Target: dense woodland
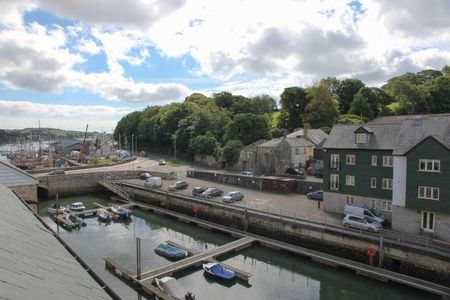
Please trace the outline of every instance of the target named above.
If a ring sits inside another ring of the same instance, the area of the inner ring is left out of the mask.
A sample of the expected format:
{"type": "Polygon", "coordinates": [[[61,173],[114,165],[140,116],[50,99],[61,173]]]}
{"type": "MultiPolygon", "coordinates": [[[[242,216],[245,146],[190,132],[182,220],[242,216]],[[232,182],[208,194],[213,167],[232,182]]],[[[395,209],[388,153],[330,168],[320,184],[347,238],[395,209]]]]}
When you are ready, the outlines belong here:
{"type": "Polygon", "coordinates": [[[174,149],[185,158],[192,159],[193,154],[223,156],[228,163],[234,163],[237,159],[239,148],[258,140],[279,137],[300,127],[321,128],[328,133],[334,124],[360,124],[382,115],[441,113],[450,112],[450,66],[446,66],[441,70],[425,70],[392,78],[381,88],[367,86],[359,79],[338,79],[330,77],[321,80],[317,84],[305,88],[299,87],[286,87],[280,96],[279,107],[274,99],[266,95],[249,98],[227,92],[216,93],[209,97],[196,93],[189,96],[181,103],[173,103],[163,106],[150,106],[141,111],[133,112],[125,116],[119,121],[113,136],[124,146],[130,145],[132,134],[138,141],[139,148],[155,152],[171,153],[174,149]]]}

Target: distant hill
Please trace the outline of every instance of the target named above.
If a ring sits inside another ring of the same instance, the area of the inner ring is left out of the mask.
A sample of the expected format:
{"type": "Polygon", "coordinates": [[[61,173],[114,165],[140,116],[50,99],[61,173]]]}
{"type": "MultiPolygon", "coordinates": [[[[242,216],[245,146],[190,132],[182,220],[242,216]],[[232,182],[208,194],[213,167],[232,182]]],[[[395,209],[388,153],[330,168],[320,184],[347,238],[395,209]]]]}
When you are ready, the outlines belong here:
{"type": "MultiPolygon", "coordinates": [[[[2,144],[27,140],[28,141],[38,141],[40,134],[41,140],[73,139],[72,138],[84,138],[84,131],[65,130],[54,128],[27,128],[23,129],[0,129],[0,144],[2,144]]],[[[92,137],[99,132],[88,132],[86,137],[92,137]]]]}

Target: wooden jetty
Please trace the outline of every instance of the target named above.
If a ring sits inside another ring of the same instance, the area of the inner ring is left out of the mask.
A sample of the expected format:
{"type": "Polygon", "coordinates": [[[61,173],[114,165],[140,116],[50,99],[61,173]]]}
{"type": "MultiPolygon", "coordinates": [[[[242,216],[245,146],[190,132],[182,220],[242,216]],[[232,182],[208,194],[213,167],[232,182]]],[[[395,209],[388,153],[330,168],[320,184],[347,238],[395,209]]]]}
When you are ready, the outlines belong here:
{"type": "Polygon", "coordinates": [[[66,216],[69,214],[76,216],[85,216],[94,215],[96,214],[99,207],[100,208],[109,209],[113,207],[114,206],[120,206],[125,208],[129,208],[134,206],[134,204],[111,205],[107,207],[95,202],[93,204],[98,207],[94,209],[86,210],[78,212],[68,212],[56,215],[52,214],[51,215],[55,221],[69,229],[76,227],[70,222],[66,221],[66,216]]]}
{"type": "MultiPolygon", "coordinates": [[[[188,252],[189,257],[162,267],[142,273],[139,279],[137,278],[137,274],[130,271],[116,262],[112,257],[105,257],[105,264],[107,268],[114,270],[115,274],[119,275],[125,280],[132,282],[140,286],[150,295],[155,295],[161,299],[173,299],[161,291],[156,287],[153,284],[155,278],[161,278],[167,276],[171,276],[176,272],[192,267],[197,267],[206,262],[219,262],[214,258],[223,255],[232,251],[238,251],[250,246],[254,243],[256,239],[252,237],[245,237],[229,243],[200,253],[171,241],[167,241],[168,244],[178,247],[188,252]]],[[[237,277],[247,282],[251,274],[220,262],[225,267],[235,272],[237,277]]]]}

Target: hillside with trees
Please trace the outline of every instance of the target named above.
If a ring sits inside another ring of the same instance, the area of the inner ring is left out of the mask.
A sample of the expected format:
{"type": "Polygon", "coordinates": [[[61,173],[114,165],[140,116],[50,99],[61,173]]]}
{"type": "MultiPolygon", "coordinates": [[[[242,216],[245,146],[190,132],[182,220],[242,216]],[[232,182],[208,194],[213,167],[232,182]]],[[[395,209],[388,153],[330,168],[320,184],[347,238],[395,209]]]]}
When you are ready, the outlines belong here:
{"type": "Polygon", "coordinates": [[[450,113],[450,67],[446,66],[441,70],[425,70],[415,73],[409,73],[389,79],[381,88],[367,86],[360,80],[351,78],[342,80],[332,77],[325,78],[315,85],[304,88],[300,87],[288,87],[281,93],[278,107],[276,100],[266,95],[250,98],[225,92],[216,93],[210,97],[197,93],[190,95],[181,103],[173,103],[162,106],[150,106],[141,111],[135,111],[123,117],[118,123],[114,133],[115,140],[120,140],[121,145],[130,145],[132,136],[138,139],[139,147],[154,152],[173,153],[175,147],[177,153],[187,159],[192,159],[194,154],[205,155],[223,156],[228,163],[233,163],[238,153],[238,149],[261,139],[267,139],[281,136],[307,124],[312,128],[321,128],[328,133],[335,123],[352,124],[360,124],[382,115],[450,113]]]}

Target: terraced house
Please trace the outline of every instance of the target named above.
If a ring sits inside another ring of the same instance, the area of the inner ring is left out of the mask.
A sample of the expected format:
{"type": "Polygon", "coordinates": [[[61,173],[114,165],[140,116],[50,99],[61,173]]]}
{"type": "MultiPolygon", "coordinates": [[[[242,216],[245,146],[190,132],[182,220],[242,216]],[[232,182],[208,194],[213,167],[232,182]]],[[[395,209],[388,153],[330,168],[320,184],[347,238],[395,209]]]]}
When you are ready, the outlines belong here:
{"type": "Polygon", "coordinates": [[[325,152],[324,165],[324,209],[330,212],[343,213],[345,203],[357,203],[381,210],[391,222],[392,229],[415,234],[428,234],[441,239],[450,240],[450,114],[441,114],[437,115],[424,115],[381,117],[363,125],[335,125],[324,145],[325,152]]]}

